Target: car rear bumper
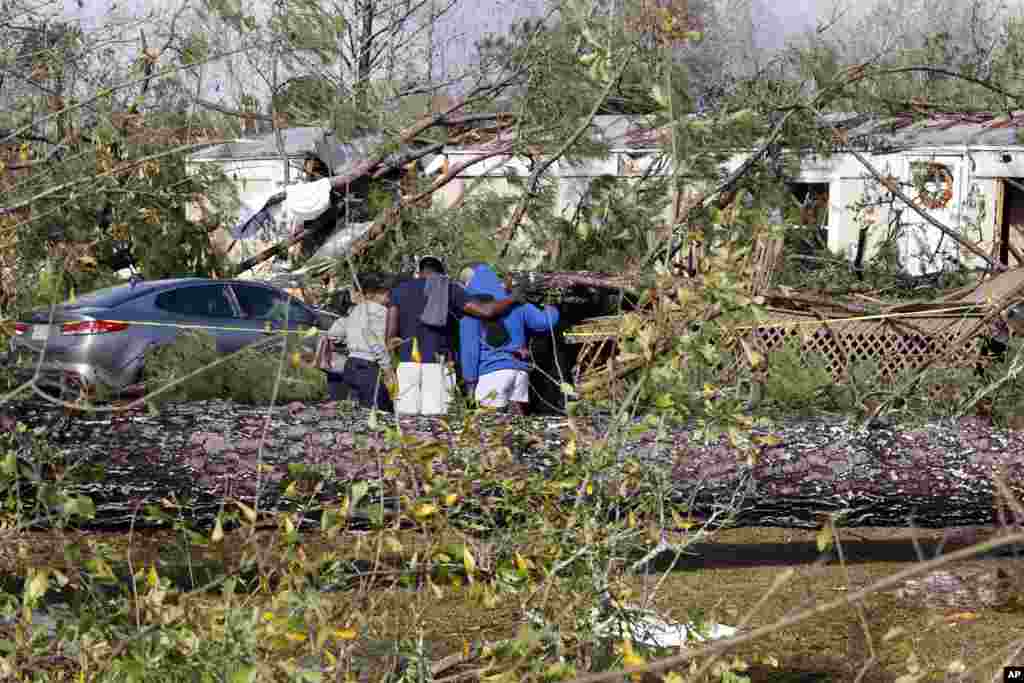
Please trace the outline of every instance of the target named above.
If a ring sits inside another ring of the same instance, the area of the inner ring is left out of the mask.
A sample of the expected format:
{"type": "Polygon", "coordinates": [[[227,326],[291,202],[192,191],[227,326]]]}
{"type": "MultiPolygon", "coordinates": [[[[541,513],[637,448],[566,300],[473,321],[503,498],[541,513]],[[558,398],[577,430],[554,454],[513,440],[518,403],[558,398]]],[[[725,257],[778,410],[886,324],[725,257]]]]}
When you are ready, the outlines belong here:
{"type": "Polygon", "coordinates": [[[120,369],[109,369],[86,362],[75,362],[46,358],[40,365],[39,354],[18,348],[8,354],[6,366],[18,380],[25,381],[34,377],[40,385],[53,388],[66,388],[84,385],[88,386],[103,385],[112,389],[119,389],[129,385],[136,381],[141,372],[141,362],[133,362],[120,369]]]}

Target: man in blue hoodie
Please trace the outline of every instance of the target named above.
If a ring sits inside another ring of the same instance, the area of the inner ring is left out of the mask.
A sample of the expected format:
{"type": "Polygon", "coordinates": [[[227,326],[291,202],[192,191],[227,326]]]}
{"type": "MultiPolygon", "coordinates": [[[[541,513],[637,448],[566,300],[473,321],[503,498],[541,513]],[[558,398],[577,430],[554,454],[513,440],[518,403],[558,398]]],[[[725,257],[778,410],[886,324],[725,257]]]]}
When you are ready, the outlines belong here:
{"type": "MultiPolygon", "coordinates": [[[[463,378],[467,392],[482,405],[497,408],[506,408],[511,404],[518,413],[525,414],[529,399],[528,333],[548,333],[558,324],[559,311],[551,306],[540,308],[531,304],[524,304],[513,309],[503,317],[488,322],[465,316],[459,322],[460,361],[463,378]]],[[[466,287],[466,299],[483,302],[508,298],[508,292],[494,271],[486,264],[476,264],[463,270],[461,278],[466,287]]]]}

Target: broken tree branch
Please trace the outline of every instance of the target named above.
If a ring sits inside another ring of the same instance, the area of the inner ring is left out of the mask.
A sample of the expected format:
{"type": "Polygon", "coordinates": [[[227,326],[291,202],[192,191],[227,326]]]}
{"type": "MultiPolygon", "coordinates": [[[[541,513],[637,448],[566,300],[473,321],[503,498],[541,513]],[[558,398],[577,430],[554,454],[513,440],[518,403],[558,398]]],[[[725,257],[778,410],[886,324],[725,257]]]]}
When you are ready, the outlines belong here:
{"type": "Polygon", "coordinates": [[[1024,281],[999,298],[988,308],[988,314],[978,320],[978,322],[947,345],[943,352],[931,357],[921,365],[913,378],[891,394],[874,409],[868,419],[869,422],[874,421],[882,412],[896,401],[901,400],[918,386],[920,380],[933,366],[942,364],[952,357],[966,344],[972,340],[1024,294],[1024,281]]]}
{"type": "MultiPolygon", "coordinates": [[[[399,144],[408,144],[422,133],[432,127],[440,125],[453,125],[450,115],[467,105],[471,98],[466,99],[451,106],[443,112],[432,116],[425,117],[399,133],[399,144]]],[[[358,165],[347,174],[340,176],[334,176],[329,179],[334,189],[341,191],[364,176],[374,173],[386,160],[386,156],[378,154],[358,165]]]]}
{"type": "Polygon", "coordinates": [[[507,255],[518,228],[537,190],[541,177],[553,163],[563,156],[583,135],[591,125],[600,108],[621,78],[637,50],[635,45],[623,59],[614,76],[610,78],[588,114],[567,140],[557,149],[555,153],[537,165],[528,179],[526,189],[515,209],[507,225],[499,231],[498,238],[505,242],[499,257],[504,259],[507,255]]]}
{"type": "Polygon", "coordinates": [[[699,208],[704,208],[713,200],[722,193],[731,189],[739,179],[743,177],[764,154],[780,135],[786,123],[798,109],[790,109],[778,121],[760,147],[723,181],[711,191],[707,193],[697,202],[689,207],[676,223],[670,236],[668,245],[663,244],[650,251],[643,263],[643,267],[648,266],[666,247],[670,247],[668,258],[669,263],[683,246],[684,240],[675,241],[676,231],[681,225],[685,225],[691,212],[699,208]]]}
{"type": "Polygon", "coordinates": [[[411,151],[404,154],[373,173],[371,177],[378,178],[393,170],[399,169],[410,163],[430,154],[440,152],[445,148],[445,143],[438,143],[416,150],[411,151]]]}
{"type": "Polygon", "coordinates": [[[1000,87],[989,80],[977,78],[945,67],[929,65],[911,65],[911,66],[880,69],[873,69],[867,73],[872,76],[879,75],[896,75],[906,73],[927,73],[947,76],[974,84],[1015,101],[1019,104],[1024,100],[1024,94],[1018,93],[1012,93],[1000,87]]]}
{"type": "MultiPolygon", "coordinates": [[[[92,176],[93,179],[119,175],[138,167],[147,162],[177,155],[203,147],[212,143],[227,142],[224,140],[216,140],[199,143],[184,145],[120,164],[108,171],[92,176]]],[[[7,211],[13,211],[69,189],[82,186],[85,181],[81,179],[77,179],[46,189],[33,196],[4,207],[7,211]]],[[[32,221],[24,221],[25,225],[32,221]]]]}
{"type": "MultiPolygon", "coordinates": [[[[397,218],[402,205],[415,204],[446,185],[462,171],[471,166],[492,157],[509,153],[511,149],[510,145],[478,156],[477,156],[450,169],[447,174],[439,178],[426,190],[408,199],[404,198],[399,206],[392,206],[382,212],[362,237],[353,242],[349,250],[350,257],[361,254],[387,231],[397,218]]],[[[279,254],[287,252],[288,248],[300,242],[309,232],[304,228],[283,241],[269,247],[258,254],[238,264],[233,272],[237,276],[279,254]]],[[[286,195],[282,192],[274,196],[271,200],[282,201],[286,195]]]]}

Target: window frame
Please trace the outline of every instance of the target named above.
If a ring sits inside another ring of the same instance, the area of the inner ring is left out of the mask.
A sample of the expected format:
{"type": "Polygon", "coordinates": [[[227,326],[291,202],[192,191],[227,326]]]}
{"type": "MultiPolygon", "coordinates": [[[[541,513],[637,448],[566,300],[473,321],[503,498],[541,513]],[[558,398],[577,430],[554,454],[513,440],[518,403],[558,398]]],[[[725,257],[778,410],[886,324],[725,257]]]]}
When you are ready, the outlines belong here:
{"type": "Polygon", "coordinates": [[[240,310],[225,284],[208,283],[186,284],[163,290],[155,294],[153,302],[154,307],[164,312],[179,316],[224,319],[232,319],[236,320],[240,318],[240,310]],[[183,292],[203,288],[220,289],[221,295],[231,312],[228,316],[213,315],[207,312],[193,313],[188,313],[161,305],[161,298],[169,296],[176,296],[183,292]]]}
{"type": "Polygon", "coordinates": [[[283,299],[288,305],[290,309],[302,311],[304,320],[297,320],[289,313],[288,320],[289,324],[316,326],[318,322],[317,317],[303,302],[287,293],[272,287],[257,283],[245,283],[233,282],[228,285],[229,290],[241,317],[245,320],[267,321],[284,323],[284,317],[253,317],[248,315],[242,302],[241,291],[248,288],[265,292],[271,297],[283,299]]]}

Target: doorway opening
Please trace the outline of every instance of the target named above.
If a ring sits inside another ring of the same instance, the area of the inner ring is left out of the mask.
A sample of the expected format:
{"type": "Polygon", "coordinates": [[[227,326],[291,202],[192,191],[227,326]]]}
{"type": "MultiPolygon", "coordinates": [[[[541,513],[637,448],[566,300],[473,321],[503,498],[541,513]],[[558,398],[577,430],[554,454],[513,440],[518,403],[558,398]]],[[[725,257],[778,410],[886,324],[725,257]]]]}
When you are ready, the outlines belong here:
{"type": "Polygon", "coordinates": [[[1010,247],[1011,243],[1021,244],[1024,240],[1024,178],[1007,178],[1003,184],[1004,188],[1002,215],[999,237],[999,250],[998,257],[1001,264],[1009,266],[1010,247]]]}

